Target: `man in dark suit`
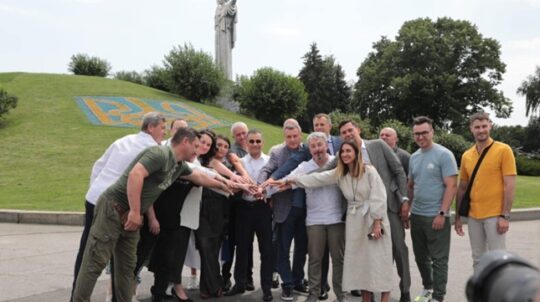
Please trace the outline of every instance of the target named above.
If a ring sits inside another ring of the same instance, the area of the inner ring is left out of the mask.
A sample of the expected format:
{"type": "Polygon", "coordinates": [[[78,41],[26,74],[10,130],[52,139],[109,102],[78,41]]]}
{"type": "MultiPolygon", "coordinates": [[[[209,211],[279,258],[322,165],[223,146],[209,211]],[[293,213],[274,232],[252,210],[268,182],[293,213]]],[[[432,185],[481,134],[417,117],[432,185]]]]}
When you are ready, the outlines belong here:
{"type": "MultiPolygon", "coordinates": [[[[407,200],[406,174],[400,161],[392,149],[382,139],[368,140],[363,140],[360,135],[362,129],[353,121],[347,120],[340,123],[339,130],[341,138],[345,141],[355,141],[361,150],[364,162],[374,166],[384,183],[387,191],[387,209],[390,224],[393,250],[393,256],[396,262],[400,279],[400,285],[401,293],[400,302],[410,302],[410,274],[408,256],[408,249],[405,243],[405,236],[404,227],[400,217],[401,207],[407,200]]],[[[353,291],[353,295],[359,294],[359,291],[353,291]]]]}
{"type": "MultiPolygon", "coordinates": [[[[307,237],[305,221],[306,214],[305,203],[305,195],[302,189],[293,190],[288,190],[272,195],[273,212],[277,230],[277,268],[282,280],[282,292],[281,299],[285,301],[293,301],[292,293],[293,289],[307,294],[308,290],[303,283],[304,275],[303,269],[306,260],[307,250],[307,237]],[[291,262],[289,258],[290,248],[294,237],[295,248],[291,269],[291,262]]],[[[265,183],[273,172],[280,166],[284,164],[293,154],[300,152],[302,135],[301,129],[297,121],[293,119],[289,119],[284,122],[283,130],[285,142],[273,147],[270,151],[270,159],[259,175],[257,183],[265,183]]]]}

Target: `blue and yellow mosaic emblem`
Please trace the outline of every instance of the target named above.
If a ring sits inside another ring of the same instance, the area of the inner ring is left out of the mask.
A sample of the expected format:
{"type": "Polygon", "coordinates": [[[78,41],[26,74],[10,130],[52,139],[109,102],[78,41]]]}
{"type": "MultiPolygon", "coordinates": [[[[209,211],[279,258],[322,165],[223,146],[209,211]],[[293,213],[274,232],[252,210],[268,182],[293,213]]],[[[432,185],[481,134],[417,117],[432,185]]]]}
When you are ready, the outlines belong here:
{"type": "Polygon", "coordinates": [[[229,126],[230,122],[224,121],[210,115],[200,110],[183,103],[170,101],[144,99],[132,97],[83,96],[80,96],[76,98],[77,104],[85,114],[91,123],[95,125],[102,125],[120,127],[140,127],[143,115],[148,112],[155,111],[163,113],[168,121],[177,118],[182,118],[189,122],[190,126],[198,129],[205,128],[216,128],[229,126]]]}

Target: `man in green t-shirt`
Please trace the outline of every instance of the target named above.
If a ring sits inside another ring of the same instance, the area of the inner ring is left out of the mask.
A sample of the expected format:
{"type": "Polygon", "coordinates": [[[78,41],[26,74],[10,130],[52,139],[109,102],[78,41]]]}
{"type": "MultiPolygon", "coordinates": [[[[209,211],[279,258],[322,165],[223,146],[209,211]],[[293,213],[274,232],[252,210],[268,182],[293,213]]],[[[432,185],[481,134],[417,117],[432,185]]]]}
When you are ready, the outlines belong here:
{"type": "Polygon", "coordinates": [[[199,134],[192,128],[179,129],[172,139],[170,146],[156,146],[148,148],[140,153],[131,163],[120,178],[100,196],[96,209],[93,222],[73,296],[73,301],[89,301],[97,279],[112,255],[115,259],[114,266],[115,294],[118,302],[130,302],[133,294],[134,269],[136,262],[136,250],[139,237],[139,229],[143,223],[142,216],[155,201],[158,197],[176,178],[181,177],[198,185],[216,188],[227,192],[231,192],[226,185],[196,170],[192,171],[184,161],[188,160],[194,156],[199,140],[199,134]]]}

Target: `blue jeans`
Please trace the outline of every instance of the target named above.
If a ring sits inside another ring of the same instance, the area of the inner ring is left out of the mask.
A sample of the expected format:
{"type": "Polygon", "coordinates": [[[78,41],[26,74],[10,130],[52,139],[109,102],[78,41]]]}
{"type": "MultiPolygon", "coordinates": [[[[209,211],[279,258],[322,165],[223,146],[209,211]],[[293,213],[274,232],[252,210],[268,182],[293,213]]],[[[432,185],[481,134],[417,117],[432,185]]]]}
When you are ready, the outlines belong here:
{"type": "Polygon", "coordinates": [[[307,237],[305,221],[306,215],[306,208],[291,207],[291,209],[286,220],[282,223],[278,224],[278,254],[277,263],[278,271],[283,282],[282,284],[282,288],[291,288],[302,284],[304,277],[304,266],[306,261],[307,249],[307,237]],[[294,249],[292,271],[289,257],[290,253],[290,249],[293,238],[295,242],[294,249]]]}

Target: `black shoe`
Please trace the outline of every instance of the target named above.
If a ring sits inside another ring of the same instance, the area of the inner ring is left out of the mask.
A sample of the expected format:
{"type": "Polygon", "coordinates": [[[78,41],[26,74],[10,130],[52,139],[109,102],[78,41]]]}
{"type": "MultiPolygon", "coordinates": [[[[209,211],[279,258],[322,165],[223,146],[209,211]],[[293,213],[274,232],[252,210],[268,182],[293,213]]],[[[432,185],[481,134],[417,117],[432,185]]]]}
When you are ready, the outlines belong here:
{"type": "Polygon", "coordinates": [[[266,291],[268,292],[264,292],[263,295],[263,301],[272,301],[273,299],[273,297],[271,291],[266,291]]]}
{"type": "Polygon", "coordinates": [[[293,301],[294,299],[293,297],[291,288],[287,287],[285,287],[282,289],[281,300],[286,301],[293,301]]]}
{"type": "Polygon", "coordinates": [[[328,283],[322,288],[324,288],[326,292],[330,292],[331,289],[328,283]]]}
{"type": "Polygon", "coordinates": [[[239,286],[235,285],[228,291],[223,295],[227,296],[231,296],[239,294],[243,294],[245,292],[245,288],[240,288],[239,286]]]}
{"type": "Polygon", "coordinates": [[[320,296],[317,298],[320,300],[327,300],[329,296],[327,291],[325,290],[321,290],[320,296]]]}
{"type": "Polygon", "coordinates": [[[163,302],[166,300],[166,296],[165,293],[157,293],[153,285],[150,289],[151,293],[151,301],[154,302],[163,302]]]}
{"type": "Polygon", "coordinates": [[[411,302],[410,293],[406,292],[408,293],[401,293],[401,296],[399,302],[411,302]]]}
{"type": "Polygon", "coordinates": [[[174,297],[175,301],[186,302],[193,302],[193,300],[192,300],[188,297],[187,299],[183,299],[178,296],[174,288],[174,286],[171,290],[172,297],[174,297]]]}
{"type": "Polygon", "coordinates": [[[293,288],[294,291],[301,294],[309,294],[309,287],[302,283],[301,285],[298,285],[293,288]]]}
{"type": "Polygon", "coordinates": [[[246,282],[246,286],[245,290],[250,291],[256,290],[255,289],[254,285],[253,280],[249,280],[246,282]]]}
{"type": "Polygon", "coordinates": [[[232,286],[232,284],[230,280],[231,279],[228,279],[224,281],[223,292],[226,292],[230,290],[232,286]]]}
{"type": "Polygon", "coordinates": [[[352,290],[351,293],[351,295],[357,297],[361,297],[362,295],[360,290],[352,290]]]}

